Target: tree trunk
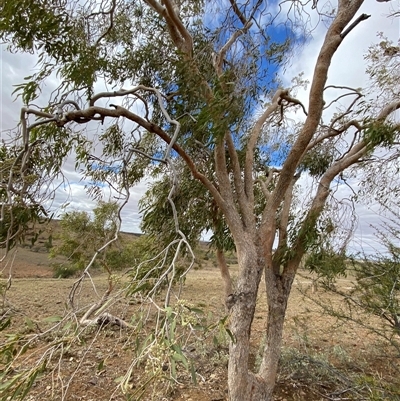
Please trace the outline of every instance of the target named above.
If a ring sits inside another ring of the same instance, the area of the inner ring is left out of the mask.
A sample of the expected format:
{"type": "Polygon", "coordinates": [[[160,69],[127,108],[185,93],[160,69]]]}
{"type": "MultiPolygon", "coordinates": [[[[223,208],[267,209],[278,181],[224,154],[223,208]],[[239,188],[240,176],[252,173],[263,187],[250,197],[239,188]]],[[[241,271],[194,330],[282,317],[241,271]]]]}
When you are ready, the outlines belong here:
{"type": "Polygon", "coordinates": [[[241,280],[246,280],[247,290],[242,292],[238,290],[234,293],[235,298],[231,313],[231,329],[236,341],[231,344],[228,372],[229,401],[271,401],[276,382],[278,367],[281,351],[281,346],[286,309],[294,276],[294,272],[286,276],[275,275],[271,269],[265,269],[265,282],[267,291],[268,307],[268,317],[266,331],[266,346],[262,358],[262,363],[257,375],[248,370],[250,350],[250,333],[256,305],[258,287],[260,283],[263,259],[258,259],[257,263],[245,265],[241,271],[238,284],[239,289],[241,280]]]}
{"type": "Polygon", "coordinates": [[[255,245],[247,243],[242,249],[238,246],[237,251],[239,267],[239,275],[237,283],[236,290],[233,295],[231,306],[231,324],[230,328],[236,340],[230,344],[228,372],[229,401],[256,401],[266,399],[257,395],[263,388],[258,379],[248,368],[250,351],[250,342],[251,326],[255,311],[258,290],[263,270],[259,259],[258,259],[255,245]]]}
{"type": "Polygon", "coordinates": [[[266,391],[266,398],[263,400],[271,400],[276,382],[280,356],[281,354],[281,346],[283,334],[283,330],[288,301],[295,272],[284,275],[276,275],[272,269],[266,269],[265,274],[265,280],[268,304],[268,317],[266,331],[266,342],[262,358],[262,362],[258,373],[265,383],[266,391]]]}
{"type": "Polygon", "coordinates": [[[228,384],[230,401],[250,400],[249,396],[250,374],[248,370],[250,335],[251,324],[253,319],[256,301],[256,297],[250,294],[236,295],[235,303],[232,309],[231,322],[231,330],[236,340],[230,344],[228,372],[228,384]]]}
{"type": "Polygon", "coordinates": [[[217,248],[216,254],[219,268],[220,270],[221,276],[223,281],[225,298],[227,299],[232,293],[233,295],[233,290],[232,281],[229,270],[228,265],[227,265],[224,253],[222,249],[217,248]]]}

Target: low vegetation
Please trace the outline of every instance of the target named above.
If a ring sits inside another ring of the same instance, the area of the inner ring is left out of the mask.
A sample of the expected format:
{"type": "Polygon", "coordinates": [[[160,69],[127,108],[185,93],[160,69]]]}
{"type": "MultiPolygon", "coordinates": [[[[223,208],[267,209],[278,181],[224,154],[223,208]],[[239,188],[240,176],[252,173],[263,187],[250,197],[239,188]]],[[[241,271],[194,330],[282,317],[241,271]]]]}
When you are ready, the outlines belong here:
{"type": "MultiPolygon", "coordinates": [[[[153,300],[144,298],[139,291],[126,296],[126,289],[131,287],[131,277],[118,270],[113,273],[113,287],[108,306],[112,313],[127,322],[129,326],[124,328],[104,322],[83,326],[79,325],[69,307],[65,309],[64,304],[76,279],[55,280],[50,278],[53,273],[47,253],[22,249],[42,258],[38,265],[25,266],[24,270],[17,270],[21,262],[17,256],[14,262],[16,270],[25,276],[25,280],[15,279],[13,285],[4,294],[1,324],[1,396],[22,399],[70,399],[71,394],[92,394],[98,400],[107,400],[113,397],[117,400],[160,400],[161,396],[168,400],[194,399],[204,401],[212,399],[225,400],[227,396],[226,380],[229,343],[232,337],[220,287],[220,278],[213,251],[205,244],[199,244],[195,252],[201,263],[188,274],[179,301],[172,295],[171,305],[160,309],[156,305],[162,303],[167,290],[162,288],[153,300]],[[35,268],[46,272],[46,278],[34,279],[35,268]]],[[[359,325],[356,319],[343,324],[338,315],[330,315],[322,306],[328,304],[338,309],[342,304],[341,297],[357,280],[348,263],[347,276],[336,279],[336,293],[326,293],[322,287],[312,294],[312,282],[318,278],[318,273],[301,270],[289,303],[287,329],[285,335],[275,396],[275,400],[316,400],[325,399],[348,400],[400,400],[399,366],[396,352],[376,333],[383,328],[378,318],[369,316],[368,325],[359,325]],[[301,301],[305,297],[315,301],[307,306],[301,301]]],[[[259,336],[263,347],[263,311],[267,306],[260,298],[255,315],[254,342],[251,346],[252,362],[251,369],[256,371],[263,349],[256,346],[259,336]]],[[[79,305],[76,316],[81,317],[97,297],[90,282],[84,282],[80,290],[79,305]]],[[[108,272],[100,268],[93,278],[97,291],[106,293],[110,285],[108,272]]],[[[44,242],[51,234],[55,245],[58,241],[61,223],[54,221],[37,239],[44,242]]],[[[145,237],[121,234],[127,244],[133,245],[145,237]]],[[[353,317],[360,319],[365,317],[365,311],[353,307],[353,317]]],[[[237,269],[235,254],[228,253],[233,271],[237,269]]],[[[180,288],[177,282],[172,294],[177,294],[180,288]]]]}

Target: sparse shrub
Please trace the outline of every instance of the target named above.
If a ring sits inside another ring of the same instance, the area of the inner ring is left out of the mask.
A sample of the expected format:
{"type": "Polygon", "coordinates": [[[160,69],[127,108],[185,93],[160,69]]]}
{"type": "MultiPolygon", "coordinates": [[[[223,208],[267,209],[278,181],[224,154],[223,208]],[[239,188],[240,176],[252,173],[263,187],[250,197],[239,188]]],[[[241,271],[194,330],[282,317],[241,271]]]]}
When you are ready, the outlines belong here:
{"type": "Polygon", "coordinates": [[[335,290],[335,282],[338,276],[346,276],[347,272],[347,264],[348,258],[344,252],[340,253],[335,252],[333,249],[327,248],[321,248],[310,253],[305,261],[304,267],[311,272],[316,274],[316,278],[312,279],[312,287],[314,292],[316,290],[318,283],[321,283],[324,288],[335,290]]]}
{"type": "Polygon", "coordinates": [[[388,327],[397,338],[393,338],[392,342],[395,341],[400,351],[400,346],[397,342],[400,338],[400,248],[391,243],[387,243],[387,255],[378,255],[367,257],[362,262],[356,261],[353,262],[353,267],[356,278],[355,287],[347,296],[346,301],[350,306],[356,306],[368,313],[376,316],[380,318],[384,326],[388,327]]]}
{"type": "Polygon", "coordinates": [[[321,399],[350,400],[383,401],[394,401],[400,399],[400,395],[398,389],[398,380],[395,378],[393,383],[386,382],[380,375],[375,372],[373,374],[365,373],[359,366],[352,364],[351,368],[344,366],[336,367],[329,360],[328,356],[320,353],[316,354],[311,352],[305,353],[293,348],[284,348],[281,355],[280,374],[281,381],[290,382],[293,387],[309,388],[314,393],[320,394],[321,399]]]}
{"type": "Polygon", "coordinates": [[[72,264],[58,263],[54,263],[56,264],[52,264],[53,274],[54,278],[67,278],[74,277],[80,270],[73,265],[72,264]]]}
{"type": "MultiPolygon", "coordinates": [[[[113,202],[108,203],[104,202],[99,202],[98,206],[94,209],[94,215],[93,219],[87,212],[78,211],[74,211],[64,214],[61,219],[61,232],[58,237],[58,245],[51,247],[50,252],[50,259],[59,256],[67,257],[67,262],[54,265],[55,275],[58,277],[68,277],[80,271],[83,271],[91,261],[95,252],[108,242],[115,236],[117,228],[118,212],[118,204],[113,202]]],[[[93,269],[103,267],[108,271],[115,270],[120,270],[132,266],[135,256],[132,246],[119,239],[103,250],[101,254],[92,264],[93,269]]],[[[49,240],[49,248],[52,244],[52,236],[49,240]]]]}
{"type": "Polygon", "coordinates": [[[340,274],[347,264],[349,272],[355,277],[350,289],[343,290],[325,285],[326,290],[334,293],[343,299],[338,305],[333,305],[330,301],[319,298],[310,297],[308,298],[320,306],[325,312],[344,322],[349,321],[353,322],[368,330],[392,346],[395,353],[400,356],[400,249],[398,245],[400,240],[399,217],[392,209],[391,212],[394,217],[390,223],[385,224],[375,233],[379,240],[381,251],[371,255],[357,255],[343,263],[334,255],[326,255],[322,258],[311,258],[316,269],[322,269],[326,266],[333,265],[340,274]],[[377,318],[381,322],[377,325],[377,318]]]}

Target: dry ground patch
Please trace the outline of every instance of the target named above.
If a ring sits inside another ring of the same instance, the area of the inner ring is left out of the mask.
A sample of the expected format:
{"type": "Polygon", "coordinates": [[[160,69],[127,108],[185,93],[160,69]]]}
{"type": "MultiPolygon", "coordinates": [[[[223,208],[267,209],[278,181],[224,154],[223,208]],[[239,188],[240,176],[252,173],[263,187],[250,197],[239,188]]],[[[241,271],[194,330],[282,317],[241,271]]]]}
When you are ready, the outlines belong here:
{"type": "MultiPolygon", "coordinates": [[[[276,392],[276,400],[324,400],[369,399],[364,396],[368,380],[387,381],[398,373],[398,360],[388,353],[388,349],[380,345],[377,337],[354,324],[343,324],[325,313],[309,300],[304,299],[301,289],[309,288],[311,281],[300,276],[296,281],[290,298],[284,335],[282,367],[276,392]],[[348,376],[354,373],[366,379],[356,389],[348,376]],[[340,394],[335,386],[338,382],[344,393],[340,394]]],[[[58,399],[63,396],[65,400],[119,400],[136,399],[122,395],[118,388],[118,379],[124,375],[134,357],[131,346],[135,340],[128,331],[115,328],[104,328],[99,330],[86,331],[74,344],[55,356],[59,368],[51,375],[38,379],[27,399],[31,400],[58,399]],[[68,390],[62,396],[61,386],[68,390]]],[[[24,256],[14,266],[15,277],[7,294],[7,305],[13,312],[12,325],[1,335],[1,341],[6,341],[5,334],[20,332],[33,335],[45,331],[53,324],[53,317],[68,314],[67,298],[74,279],[53,279],[49,266],[24,256]]],[[[226,379],[227,371],[226,347],[222,345],[215,346],[210,343],[203,346],[211,348],[202,350],[202,358],[195,356],[194,363],[197,374],[197,385],[192,384],[189,376],[182,374],[172,390],[162,395],[147,393],[143,399],[170,400],[214,401],[227,399],[226,379]]],[[[209,263],[203,264],[203,268],[190,271],[181,296],[190,304],[205,311],[211,320],[217,320],[225,314],[222,293],[222,283],[218,270],[209,263]]],[[[106,274],[96,274],[92,281],[86,280],[79,294],[77,307],[84,311],[99,298],[108,286],[106,274]]],[[[255,317],[253,334],[252,365],[256,365],[260,350],[258,343],[262,342],[266,307],[264,292],[261,292],[255,317]]],[[[130,322],[140,305],[120,296],[110,307],[111,312],[130,322]]],[[[135,370],[131,377],[129,387],[132,395],[142,385],[143,377],[140,371],[135,370]]],[[[34,342],[27,353],[27,364],[30,356],[45,349],[45,342],[34,342]]],[[[400,399],[400,392],[393,388],[389,393],[392,400],[400,399]]],[[[344,288],[351,285],[350,279],[340,279],[338,285],[344,288]]],[[[320,291],[312,295],[320,299],[329,295],[320,291]]],[[[329,294],[330,301],[335,304],[342,301],[329,294]]],[[[24,367],[19,365],[16,370],[24,367]]],[[[378,400],[383,398],[369,398],[378,400]]]]}

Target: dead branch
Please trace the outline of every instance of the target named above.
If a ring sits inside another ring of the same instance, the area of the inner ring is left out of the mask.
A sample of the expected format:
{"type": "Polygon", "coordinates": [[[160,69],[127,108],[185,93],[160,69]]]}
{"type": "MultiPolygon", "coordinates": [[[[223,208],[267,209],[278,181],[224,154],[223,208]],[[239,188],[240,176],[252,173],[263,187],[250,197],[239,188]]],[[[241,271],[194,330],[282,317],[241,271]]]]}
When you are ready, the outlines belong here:
{"type": "Polygon", "coordinates": [[[371,17],[371,15],[363,14],[361,14],[350,26],[341,33],[341,38],[344,39],[347,34],[349,34],[351,30],[355,28],[359,23],[371,17]]]}
{"type": "Polygon", "coordinates": [[[100,326],[113,325],[126,329],[128,328],[132,328],[134,326],[132,326],[123,320],[109,313],[105,312],[98,316],[96,320],[96,324],[100,326]]]}
{"type": "MultiPolygon", "coordinates": [[[[91,278],[89,271],[94,262],[99,254],[110,245],[118,240],[120,230],[122,222],[121,212],[125,205],[129,202],[130,194],[128,176],[127,166],[133,155],[133,151],[130,151],[124,159],[121,171],[122,181],[122,186],[125,191],[125,198],[118,208],[118,220],[115,229],[114,236],[99,249],[95,253],[79,279],[74,283],[70,291],[69,298],[69,304],[74,311],[74,298],[77,291],[81,287],[85,277],[91,278]]],[[[87,319],[102,306],[107,299],[112,290],[112,284],[109,280],[109,287],[106,293],[104,294],[99,303],[94,305],[88,312],[83,319],[87,319]]],[[[97,295],[97,292],[92,280],[92,285],[97,295]]]]}
{"type": "Polygon", "coordinates": [[[130,324],[126,322],[122,319],[111,314],[107,312],[104,312],[93,318],[91,316],[95,315],[97,311],[103,307],[106,303],[112,290],[112,286],[111,285],[100,300],[100,301],[90,307],[86,313],[82,317],[79,321],[79,324],[84,327],[89,326],[97,325],[103,327],[107,325],[115,325],[121,328],[133,328],[130,324]]]}

